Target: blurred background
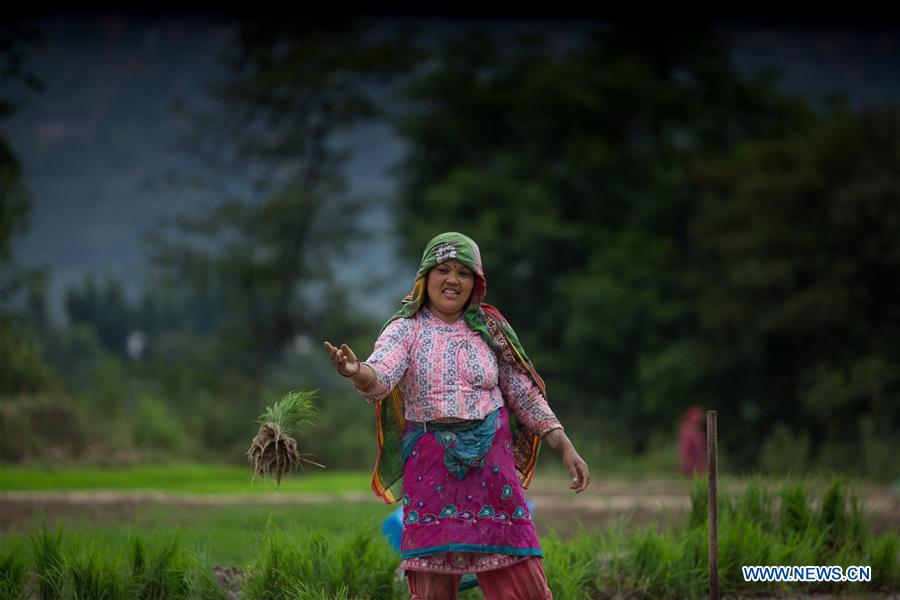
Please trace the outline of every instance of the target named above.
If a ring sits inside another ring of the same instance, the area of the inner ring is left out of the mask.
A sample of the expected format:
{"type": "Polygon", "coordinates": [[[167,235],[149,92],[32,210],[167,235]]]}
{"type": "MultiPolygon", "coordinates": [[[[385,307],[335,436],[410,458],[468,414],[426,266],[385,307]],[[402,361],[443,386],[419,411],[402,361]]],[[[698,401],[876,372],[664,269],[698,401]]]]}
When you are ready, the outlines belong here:
{"type": "Polygon", "coordinates": [[[369,470],[375,457],[372,410],[330,366],[321,341],[348,342],[363,358],[411,285],[425,241],[441,231],[459,230],[480,243],[489,284],[487,300],[504,311],[548,385],[551,405],[594,472],[677,472],[681,417],[692,406],[718,410],[721,471],[734,474],[839,472],[888,483],[900,476],[900,81],[900,30],[724,21],[694,28],[633,27],[604,21],[396,17],[241,20],[202,15],[46,14],[0,25],[0,462],[21,464],[70,463],[121,465],[175,461],[242,464],[261,412],[290,389],[318,389],[321,417],[300,443],[330,468],[369,470]]]}

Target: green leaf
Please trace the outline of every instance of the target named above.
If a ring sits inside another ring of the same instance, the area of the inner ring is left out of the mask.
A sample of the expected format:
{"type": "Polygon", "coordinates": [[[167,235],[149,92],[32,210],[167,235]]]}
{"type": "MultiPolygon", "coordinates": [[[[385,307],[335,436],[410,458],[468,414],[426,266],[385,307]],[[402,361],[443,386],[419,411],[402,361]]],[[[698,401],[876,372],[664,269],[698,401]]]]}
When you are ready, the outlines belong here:
{"type": "Polygon", "coordinates": [[[257,420],[260,424],[270,422],[278,424],[283,434],[294,438],[301,430],[303,424],[312,424],[314,419],[318,416],[319,412],[313,401],[318,391],[291,390],[272,406],[266,408],[266,412],[261,415],[257,420]]]}

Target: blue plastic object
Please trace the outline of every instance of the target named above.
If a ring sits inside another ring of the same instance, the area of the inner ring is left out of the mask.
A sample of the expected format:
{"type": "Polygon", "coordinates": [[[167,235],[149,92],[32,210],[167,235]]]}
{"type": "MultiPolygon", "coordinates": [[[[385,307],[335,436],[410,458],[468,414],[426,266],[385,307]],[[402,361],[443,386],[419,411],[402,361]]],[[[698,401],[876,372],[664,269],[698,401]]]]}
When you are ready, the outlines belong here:
{"type": "Polygon", "coordinates": [[[402,517],[403,509],[400,507],[386,518],[383,522],[381,531],[386,537],[390,545],[398,554],[400,553],[402,529],[402,517]]]}
{"type": "MultiPolygon", "coordinates": [[[[403,524],[403,508],[400,507],[389,515],[383,522],[381,530],[387,539],[392,548],[400,555],[401,549],[401,540],[403,524]]],[[[460,582],[459,590],[464,591],[478,586],[477,576],[471,572],[463,576],[460,582]]],[[[534,515],[534,504],[527,499],[526,501],[529,511],[534,515]]]]}

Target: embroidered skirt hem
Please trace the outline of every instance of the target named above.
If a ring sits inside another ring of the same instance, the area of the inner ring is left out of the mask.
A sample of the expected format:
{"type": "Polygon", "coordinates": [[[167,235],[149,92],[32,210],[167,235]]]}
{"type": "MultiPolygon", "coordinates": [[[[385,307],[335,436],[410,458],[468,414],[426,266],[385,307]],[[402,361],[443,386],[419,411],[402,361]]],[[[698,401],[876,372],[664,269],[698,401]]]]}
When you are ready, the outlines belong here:
{"type": "Polygon", "coordinates": [[[529,559],[531,556],[519,556],[500,554],[488,554],[473,552],[445,552],[438,554],[416,558],[403,559],[400,564],[400,568],[409,571],[413,571],[465,575],[463,574],[484,572],[504,568],[529,559]]]}

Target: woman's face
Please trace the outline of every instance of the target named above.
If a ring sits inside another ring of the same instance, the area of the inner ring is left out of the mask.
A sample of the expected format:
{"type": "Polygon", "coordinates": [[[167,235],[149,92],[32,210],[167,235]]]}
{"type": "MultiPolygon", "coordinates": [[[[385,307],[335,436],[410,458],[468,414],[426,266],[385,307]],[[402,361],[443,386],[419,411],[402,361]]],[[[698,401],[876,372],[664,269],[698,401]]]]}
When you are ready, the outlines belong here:
{"type": "Polygon", "coordinates": [[[455,320],[465,307],[471,295],[474,284],[474,274],[471,269],[455,259],[451,259],[439,264],[431,269],[427,276],[426,285],[429,301],[429,307],[434,314],[443,320],[450,322],[455,320]]]}

